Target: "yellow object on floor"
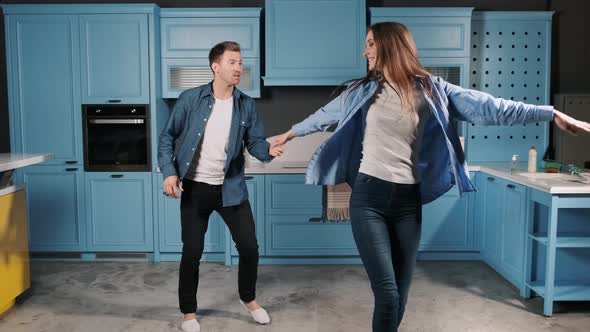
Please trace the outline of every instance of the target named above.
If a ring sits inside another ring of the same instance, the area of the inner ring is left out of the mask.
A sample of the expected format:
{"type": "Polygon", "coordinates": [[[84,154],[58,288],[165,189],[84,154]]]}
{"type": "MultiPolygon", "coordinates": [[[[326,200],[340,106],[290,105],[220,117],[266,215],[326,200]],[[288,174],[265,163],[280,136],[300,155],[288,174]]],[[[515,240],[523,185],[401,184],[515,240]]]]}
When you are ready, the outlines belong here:
{"type": "Polygon", "coordinates": [[[15,298],[30,287],[29,253],[28,250],[28,234],[25,189],[1,196],[0,197],[0,314],[11,308],[15,302],[15,298]]]}

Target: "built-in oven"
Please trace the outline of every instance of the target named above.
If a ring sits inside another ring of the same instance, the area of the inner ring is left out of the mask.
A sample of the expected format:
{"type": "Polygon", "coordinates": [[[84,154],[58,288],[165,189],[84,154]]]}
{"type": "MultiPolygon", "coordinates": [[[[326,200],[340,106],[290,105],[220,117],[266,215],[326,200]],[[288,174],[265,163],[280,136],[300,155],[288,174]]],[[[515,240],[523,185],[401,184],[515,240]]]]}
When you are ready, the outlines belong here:
{"type": "Polygon", "coordinates": [[[148,105],[82,105],[84,129],[84,167],[86,171],[150,171],[150,140],[149,109],[148,105]]]}

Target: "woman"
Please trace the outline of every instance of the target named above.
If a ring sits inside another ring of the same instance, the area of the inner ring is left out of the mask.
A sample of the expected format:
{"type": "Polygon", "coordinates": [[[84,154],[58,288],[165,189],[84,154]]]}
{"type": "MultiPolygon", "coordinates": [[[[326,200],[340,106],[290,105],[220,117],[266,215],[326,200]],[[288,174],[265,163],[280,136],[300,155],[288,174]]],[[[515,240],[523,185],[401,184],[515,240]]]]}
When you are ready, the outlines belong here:
{"type": "Polygon", "coordinates": [[[495,98],[488,94],[455,86],[429,74],[419,62],[414,41],[404,24],[388,22],[373,25],[367,33],[364,54],[368,61],[369,71],[367,77],[345,83],[346,88],[338,97],[274,140],[272,146],[280,146],[294,137],[303,136],[338,124],[334,133],[315,153],[309,163],[306,182],[313,184],[335,184],[347,181],[353,188],[350,204],[352,231],[374,294],[373,332],[396,331],[403,317],[421,233],[421,206],[445,194],[455,183],[462,194],[476,189],[469,178],[462,150],[453,119],[484,125],[505,125],[554,120],[559,128],[574,133],[590,133],[590,124],[576,120],[548,106],[537,106],[495,98]]]}

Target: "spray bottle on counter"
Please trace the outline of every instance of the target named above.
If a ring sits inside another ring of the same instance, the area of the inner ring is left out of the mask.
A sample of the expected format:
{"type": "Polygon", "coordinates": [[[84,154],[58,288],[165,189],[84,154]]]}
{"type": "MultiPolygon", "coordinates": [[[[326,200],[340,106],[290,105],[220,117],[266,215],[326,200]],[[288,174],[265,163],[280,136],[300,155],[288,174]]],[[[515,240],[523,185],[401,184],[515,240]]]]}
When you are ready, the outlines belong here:
{"type": "Polygon", "coordinates": [[[514,154],[512,157],[511,167],[510,170],[511,174],[515,174],[518,173],[517,163],[518,161],[518,154],[514,154]]]}

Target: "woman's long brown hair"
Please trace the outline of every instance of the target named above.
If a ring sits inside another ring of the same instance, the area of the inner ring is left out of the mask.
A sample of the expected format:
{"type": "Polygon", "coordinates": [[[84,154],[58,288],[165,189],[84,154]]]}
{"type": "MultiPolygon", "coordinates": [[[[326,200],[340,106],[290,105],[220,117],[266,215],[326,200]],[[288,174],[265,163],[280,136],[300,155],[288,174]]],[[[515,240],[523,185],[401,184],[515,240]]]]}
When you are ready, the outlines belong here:
{"type": "Polygon", "coordinates": [[[366,77],[345,83],[349,88],[364,84],[371,80],[376,79],[382,84],[389,84],[396,92],[399,96],[403,104],[407,105],[410,110],[414,110],[415,100],[415,89],[424,91],[427,95],[432,96],[432,84],[430,78],[430,73],[420,64],[415,43],[409,31],[403,24],[395,22],[385,22],[372,25],[369,30],[373,32],[373,39],[376,45],[377,53],[377,60],[374,70],[368,72],[366,77]],[[390,83],[386,78],[385,71],[391,80],[390,83]]]}

